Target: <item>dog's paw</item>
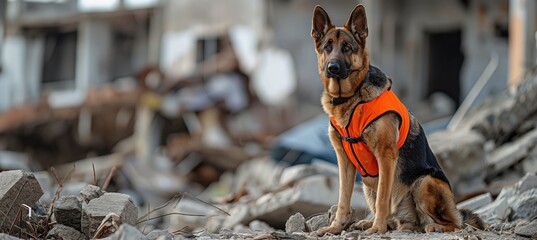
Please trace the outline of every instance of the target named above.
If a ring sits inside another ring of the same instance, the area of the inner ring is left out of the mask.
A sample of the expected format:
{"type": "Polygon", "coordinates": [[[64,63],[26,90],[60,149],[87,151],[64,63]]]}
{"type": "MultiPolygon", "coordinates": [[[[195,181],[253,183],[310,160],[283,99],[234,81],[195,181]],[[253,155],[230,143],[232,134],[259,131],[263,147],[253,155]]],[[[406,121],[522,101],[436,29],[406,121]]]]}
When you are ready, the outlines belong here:
{"type": "Polygon", "coordinates": [[[451,232],[457,230],[457,228],[453,226],[446,225],[442,225],[435,223],[431,223],[433,224],[429,224],[424,227],[425,232],[429,233],[430,232],[451,232]]]}
{"type": "Polygon", "coordinates": [[[360,220],[359,222],[354,225],[354,229],[365,230],[371,228],[373,225],[373,221],[371,220],[360,220]]]}
{"type": "Polygon", "coordinates": [[[344,229],[333,226],[328,226],[330,227],[325,227],[318,230],[314,233],[318,236],[323,236],[328,233],[333,234],[339,234],[344,229]]]}
{"type": "Polygon", "coordinates": [[[369,229],[365,231],[365,234],[371,234],[378,233],[382,234],[387,232],[387,227],[386,225],[382,226],[374,225],[373,226],[369,228],[369,229]]]}

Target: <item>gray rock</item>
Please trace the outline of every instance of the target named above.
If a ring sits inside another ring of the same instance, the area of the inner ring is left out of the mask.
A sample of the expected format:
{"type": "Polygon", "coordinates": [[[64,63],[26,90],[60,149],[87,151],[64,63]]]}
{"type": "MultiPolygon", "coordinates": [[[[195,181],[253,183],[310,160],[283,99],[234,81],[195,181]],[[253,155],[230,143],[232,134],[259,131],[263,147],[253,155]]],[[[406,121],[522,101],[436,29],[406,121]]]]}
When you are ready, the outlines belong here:
{"type": "MultiPolygon", "coordinates": [[[[257,200],[254,205],[249,207],[249,217],[240,222],[248,222],[257,219],[261,219],[276,228],[283,229],[288,218],[294,213],[299,212],[306,216],[317,214],[321,211],[325,211],[338,202],[339,186],[338,178],[321,175],[315,175],[305,178],[299,181],[291,187],[275,192],[269,193],[257,200]]],[[[366,214],[367,210],[365,199],[360,187],[358,185],[353,192],[351,203],[356,209],[357,214],[366,214]]]]}
{"type": "Polygon", "coordinates": [[[147,240],[148,238],[141,233],[138,229],[133,226],[129,224],[122,224],[118,230],[113,234],[108,237],[108,239],[113,240],[147,240]]]}
{"type": "Polygon", "coordinates": [[[498,198],[492,203],[475,211],[475,213],[479,215],[482,219],[488,222],[495,220],[506,220],[509,215],[511,211],[506,198],[498,198]]]}
{"type": "Polygon", "coordinates": [[[82,232],[89,236],[93,236],[96,230],[108,213],[116,213],[120,218],[121,223],[124,223],[134,225],[136,222],[138,214],[138,210],[129,195],[117,193],[106,193],[98,198],[92,199],[83,209],[82,220],[81,222],[82,232]]]}
{"type": "Polygon", "coordinates": [[[14,170],[12,171],[8,171],[0,172],[0,212],[5,214],[5,216],[0,217],[0,232],[4,229],[8,229],[15,219],[18,211],[22,204],[25,204],[32,207],[36,201],[44,194],[37,180],[33,174],[19,170],[14,170]]]}
{"type": "Polygon", "coordinates": [[[537,236],[537,220],[534,220],[530,222],[521,222],[515,226],[515,233],[522,236],[528,237],[532,237],[537,236]]]}
{"type": "Polygon", "coordinates": [[[72,195],[70,196],[63,196],[55,202],[54,207],[54,215],[57,222],[66,226],[68,226],[80,231],[81,229],[82,206],[77,197],[72,195]]]}
{"type": "Polygon", "coordinates": [[[297,213],[291,216],[287,221],[285,225],[285,231],[288,233],[301,232],[305,232],[306,228],[305,222],[306,222],[305,218],[304,217],[301,213],[297,212],[297,213]]]}
{"type": "Polygon", "coordinates": [[[162,239],[163,240],[173,240],[173,235],[167,230],[158,230],[158,229],[150,232],[145,236],[150,240],[162,239]]]}
{"type": "Polygon", "coordinates": [[[328,214],[327,213],[323,213],[323,214],[311,217],[311,218],[306,221],[306,225],[309,231],[312,232],[316,231],[319,229],[330,225],[330,219],[328,214]]]}
{"type": "Polygon", "coordinates": [[[460,209],[476,210],[492,202],[492,197],[491,193],[485,193],[464,201],[458,204],[457,203],[457,208],[460,209]]]}
{"type": "Polygon", "coordinates": [[[516,197],[513,203],[513,209],[515,213],[515,219],[531,219],[537,216],[537,188],[533,188],[522,193],[516,197]]]}
{"type": "Polygon", "coordinates": [[[522,193],[528,190],[533,188],[537,188],[537,175],[534,173],[526,173],[526,175],[517,183],[516,187],[519,193],[522,193]]]}
{"type": "Polygon", "coordinates": [[[313,166],[309,164],[299,164],[287,168],[283,171],[280,177],[280,185],[283,185],[291,183],[296,181],[313,175],[318,174],[318,169],[313,166]]]}
{"type": "Polygon", "coordinates": [[[18,238],[4,233],[0,233],[0,240],[18,240],[22,238],[18,238]]]}
{"type": "Polygon", "coordinates": [[[261,232],[268,233],[273,232],[276,230],[273,228],[265,222],[259,220],[255,220],[249,223],[249,227],[252,231],[257,232],[261,232]]]}
{"type": "Polygon", "coordinates": [[[238,233],[245,233],[250,234],[254,232],[248,227],[242,224],[237,224],[237,225],[233,227],[233,232],[238,233]]]}
{"type": "Polygon", "coordinates": [[[48,233],[47,235],[47,239],[66,240],[79,240],[88,239],[85,235],[75,229],[71,227],[60,224],[56,224],[48,233]]]}
{"type": "Polygon", "coordinates": [[[85,201],[87,203],[93,199],[101,197],[104,193],[101,189],[100,187],[92,185],[87,185],[87,186],[83,188],[80,192],[80,195],[84,202],[85,201]]]}

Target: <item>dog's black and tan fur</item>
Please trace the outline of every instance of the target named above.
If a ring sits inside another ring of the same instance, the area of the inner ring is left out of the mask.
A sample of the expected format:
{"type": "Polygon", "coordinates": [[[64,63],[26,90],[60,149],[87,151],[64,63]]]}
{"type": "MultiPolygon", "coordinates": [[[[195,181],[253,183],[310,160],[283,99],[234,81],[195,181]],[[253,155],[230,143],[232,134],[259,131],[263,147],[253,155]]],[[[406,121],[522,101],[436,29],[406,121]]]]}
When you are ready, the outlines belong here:
{"type": "MultiPolygon", "coordinates": [[[[452,231],[463,227],[463,215],[474,221],[476,227],[483,228],[482,223],[475,215],[468,211],[461,212],[456,208],[453,194],[448,181],[429,147],[424,132],[416,119],[410,114],[410,131],[401,150],[395,145],[398,140],[400,119],[398,115],[389,112],[373,122],[363,131],[362,138],[378,161],[379,173],[376,177],[367,176],[362,178],[365,197],[374,219],[360,221],[353,227],[365,230],[367,234],[376,233],[383,233],[390,229],[421,231],[430,232],[434,231],[445,232],[452,231]]],[[[340,126],[346,126],[350,119],[353,110],[358,104],[372,100],[391,87],[391,81],[378,69],[370,65],[366,45],[368,30],[365,9],[359,4],[352,12],[344,27],[335,27],[331,22],[328,15],[322,7],[317,6],[313,12],[312,34],[318,59],[318,69],[324,88],[321,101],[324,109],[335,121],[340,126]]],[[[337,154],[340,179],[339,199],[336,217],[329,227],[321,229],[317,233],[321,235],[328,233],[336,234],[341,232],[349,221],[350,201],[356,173],[356,169],[346,155],[339,135],[333,127],[329,125],[329,136],[337,154]]]]}

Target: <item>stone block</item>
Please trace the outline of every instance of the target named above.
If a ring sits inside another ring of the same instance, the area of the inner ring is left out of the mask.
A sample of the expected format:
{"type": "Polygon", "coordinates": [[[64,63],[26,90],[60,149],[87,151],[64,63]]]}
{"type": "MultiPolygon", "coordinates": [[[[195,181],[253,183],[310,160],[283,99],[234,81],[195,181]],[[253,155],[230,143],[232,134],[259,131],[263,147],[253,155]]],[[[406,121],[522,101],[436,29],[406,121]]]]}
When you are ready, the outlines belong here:
{"type": "Polygon", "coordinates": [[[15,219],[18,211],[22,204],[25,204],[32,207],[37,200],[44,194],[37,180],[33,174],[19,170],[13,170],[9,171],[0,172],[0,212],[6,215],[0,217],[0,231],[8,229],[15,219]]]}
{"type": "Polygon", "coordinates": [[[54,205],[54,214],[56,221],[60,224],[71,227],[79,231],[81,230],[81,226],[82,208],[81,204],[77,197],[72,195],[70,196],[63,196],[58,199],[54,205]]]}
{"type": "Polygon", "coordinates": [[[101,189],[100,187],[92,185],[87,185],[87,186],[83,188],[80,192],[80,195],[84,202],[85,201],[87,203],[93,199],[101,197],[104,193],[101,189]]]}
{"type": "Polygon", "coordinates": [[[71,227],[60,224],[56,224],[48,233],[47,235],[47,239],[64,240],[83,240],[88,239],[85,235],[75,229],[71,227]]]}
{"type": "Polygon", "coordinates": [[[98,198],[92,199],[83,209],[82,221],[81,222],[82,232],[89,236],[93,236],[96,230],[106,216],[110,213],[117,214],[120,218],[120,222],[133,225],[135,224],[138,216],[138,210],[129,195],[118,193],[106,193],[98,198]]]}

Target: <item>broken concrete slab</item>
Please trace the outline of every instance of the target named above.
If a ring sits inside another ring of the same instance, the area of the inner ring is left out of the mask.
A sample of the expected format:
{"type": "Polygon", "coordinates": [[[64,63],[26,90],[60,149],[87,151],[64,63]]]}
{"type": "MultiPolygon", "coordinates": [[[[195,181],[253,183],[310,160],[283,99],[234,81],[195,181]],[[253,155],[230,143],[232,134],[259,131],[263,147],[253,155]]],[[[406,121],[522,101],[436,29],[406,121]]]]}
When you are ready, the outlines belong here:
{"type": "Polygon", "coordinates": [[[299,212],[297,212],[288,219],[285,225],[285,231],[288,233],[301,232],[305,232],[306,230],[306,221],[303,215],[299,212]]]}
{"type": "Polygon", "coordinates": [[[54,210],[53,210],[56,221],[61,224],[71,227],[78,231],[82,230],[81,229],[82,205],[76,196],[63,196],[55,202],[54,206],[54,210]]]}
{"type": "Polygon", "coordinates": [[[494,201],[494,202],[483,207],[475,211],[475,213],[479,215],[485,222],[493,222],[496,220],[506,220],[511,211],[510,207],[506,198],[499,198],[494,201]]]}
{"type": "Polygon", "coordinates": [[[49,231],[47,235],[47,239],[64,240],[83,240],[88,239],[85,235],[75,229],[71,227],[60,224],[55,224],[53,228],[49,231]]]}
{"type": "Polygon", "coordinates": [[[537,217],[537,188],[533,188],[522,193],[515,197],[512,207],[515,213],[514,218],[517,219],[524,219],[528,220],[537,217]]]}
{"type": "Polygon", "coordinates": [[[458,204],[457,203],[457,208],[460,209],[476,210],[482,207],[491,203],[492,203],[492,197],[491,193],[485,193],[464,201],[458,204]]]}
{"type": "Polygon", "coordinates": [[[135,225],[138,215],[138,210],[129,195],[118,193],[104,193],[101,197],[93,199],[83,208],[83,211],[81,224],[82,232],[88,236],[93,236],[96,230],[106,216],[110,213],[114,213],[120,217],[120,223],[135,225]]]}
{"type": "Polygon", "coordinates": [[[20,208],[24,203],[28,206],[33,206],[36,201],[44,194],[37,180],[33,174],[20,170],[13,170],[9,171],[0,172],[0,214],[2,215],[0,218],[0,230],[8,229],[15,219],[20,208]]]}
{"type": "Polygon", "coordinates": [[[316,167],[309,164],[298,164],[284,169],[280,177],[279,183],[281,187],[282,186],[310,176],[318,174],[318,170],[316,167]]]}
{"type": "Polygon", "coordinates": [[[521,193],[533,188],[537,188],[537,176],[535,173],[529,172],[516,184],[516,189],[517,189],[519,193],[521,193]]]}
{"type": "Polygon", "coordinates": [[[108,237],[108,239],[113,240],[147,240],[148,238],[144,235],[136,228],[133,226],[129,224],[122,224],[116,232],[108,237]]]}
{"type": "Polygon", "coordinates": [[[511,142],[502,145],[497,148],[489,153],[486,161],[488,167],[487,176],[491,177],[496,175],[526,157],[531,149],[537,142],[537,128],[527,133],[521,137],[511,142]]]}
{"type": "MultiPolygon", "coordinates": [[[[299,212],[306,216],[310,216],[321,212],[325,212],[333,205],[338,204],[339,184],[338,178],[321,175],[314,175],[296,182],[295,186],[276,192],[270,193],[259,199],[249,207],[250,219],[246,218],[246,222],[256,219],[262,220],[268,223],[273,227],[283,229],[288,218],[294,213],[299,212]]],[[[363,215],[368,211],[363,193],[359,186],[355,186],[351,202],[352,206],[363,215]]]]}

